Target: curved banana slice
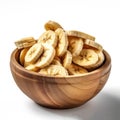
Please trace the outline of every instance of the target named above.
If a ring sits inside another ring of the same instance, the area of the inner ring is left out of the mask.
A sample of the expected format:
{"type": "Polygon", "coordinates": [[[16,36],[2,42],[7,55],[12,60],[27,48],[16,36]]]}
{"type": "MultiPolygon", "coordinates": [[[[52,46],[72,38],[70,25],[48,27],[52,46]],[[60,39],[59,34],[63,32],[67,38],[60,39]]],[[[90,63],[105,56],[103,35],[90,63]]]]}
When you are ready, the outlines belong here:
{"type": "Polygon", "coordinates": [[[38,42],[43,43],[41,44],[46,44],[51,45],[55,48],[57,44],[57,37],[54,31],[50,30],[49,30],[45,32],[39,37],[38,42]]]}
{"type": "Polygon", "coordinates": [[[78,37],[70,36],[68,36],[69,45],[68,48],[70,52],[71,52],[73,56],[78,56],[80,53],[83,47],[83,39],[78,37]]]}
{"type": "Polygon", "coordinates": [[[83,49],[80,54],[79,56],[73,57],[73,62],[78,65],[83,66],[81,67],[88,68],[89,67],[90,69],[90,67],[95,65],[96,64],[98,60],[98,56],[96,52],[94,50],[90,49],[83,49]]]}
{"type": "Polygon", "coordinates": [[[104,63],[105,57],[102,51],[96,51],[96,52],[98,55],[98,60],[99,58],[98,62],[97,62],[95,67],[100,67],[98,66],[102,65],[103,61],[104,63]]]}
{"type": "Polygon", "coordinates": [[[43,53],[35,64],[36,67],[41,68],[45,67],[49,65],[50,65],[50,64],[53,60],[55,56],[55,49],[51,46],[45,46],[44,44],[44,52],[43,53]]]}
{"type": "Polygon", "coordinates": [[[60,57],[64,55],[67,50],[68,44],[68,40],[67,35],[63,29],[62,28],[58,28],[55,32],[57,34],[58,38],[58,44],[56,48],[56,53],[58,57],[60,57]]]}
{"type": "Polygon", "coordinates": [[[27,70],[36,72],[40,69],[38,68],[34,65],[34,64],[30,64],[24,68],[27,70]]]}
{"type": "Polygon", "coordinates": [[[58,28],[62,28],[62,26],[58,23],[54,21],[49,20],[46,24],[45,22],[44,28],[47,30],[53,30],[54,31],[58,28]]]}
{"type": "Polygon", "coordinates": [[[28,52],[29,48],[23,48],[20,53],[19,59],[20,63],[20,64],[24,66],[25,54],[26,56],[27,50],[28,52]]]}
{"type": "Polygon", "coordinates": [[[15,41],[15,44],[18,49],[20,49],[30,47],[36,43],[36,40],[32,37],[25,37],[27,38],[23,38],[17,41],[15,41]]]}
{"type": "Polygon", "coordinates": [[[94,42],[95,38],[95,37],[90,35],[83,32],[78,31],[74,30],[70,30],[72,31],[66,31],[67,35],[70,36],[80,37],[80,38],[93,40],[94,42]]]}
{"type": "Polygon", "coordinates": [[[41,43],[37,43],[33,45],[28,51],[25,56],[25,63],[32,63],[36,62],[42,53],[43,51],[43,47],[41,43]]]}
{"type": "Polygon", "coordinates": [[[72,55],[67,49],[67,51],[64,57],[63,61],[63,65],[66,69],[67,68],[71,65],[72,61],[72,55]]]}
{"type": "Polygon", "coordinates": [[[88,71],[84,68],[78,65],[76,65],[72,63],[68,68],[68,73],[69,71],[70,75],[80,75],[81,74],[88,73],[88,71]]]}
{"type": "Polygon", "coordinates": [[[101,66],[103,63],[105,59],[105,57],[102,51],[97,51],[99,50],[95,51],[96,52],[98,56],[98,60],[97,63],[92,66],[87,68],[90,72],[91,71],[101,66]]]}
{"type": "Polygon", "coordinates": [[[40,70],[39,73],[47,75],[56,76],[67,76],[68,75],[68,71],[63,67],[59,65],[51,65],[49,66],[48,66],[40,70]]]}
{"type": "Polygon", "coordinates": [[[84,41],[84,48],[89,48],[96,49],[102,51],[103,49],[103,47],[101,45],[94,41],[87,39],[85,40],[84,41]]]}

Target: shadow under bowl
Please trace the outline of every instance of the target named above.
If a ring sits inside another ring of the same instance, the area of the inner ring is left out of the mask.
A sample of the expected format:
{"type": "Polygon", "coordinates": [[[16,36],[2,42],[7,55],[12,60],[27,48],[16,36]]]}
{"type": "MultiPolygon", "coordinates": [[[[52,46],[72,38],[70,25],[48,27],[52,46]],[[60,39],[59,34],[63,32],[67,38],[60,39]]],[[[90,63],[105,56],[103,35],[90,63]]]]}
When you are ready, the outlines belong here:
{"type": "Polygon", "coordinates": [[[21,66],[19,62],[19,58],[20,50],[16,49],[12,52],[10,60],[10,67],[12,75],[17,85],[21,90],[24,93],[30,98],[37,103],[43,106],[51,108],[63,109],[64,108],[71,108],[80,106],[85,103],[91,99],[101,91],[105,84],[108,79],[110,73],[111,67],[111,58],[110,56],[105,50],[103,51],[105,56],[105,61],[102,66],[97,69],[93,71],[82,75],[76,76],[56,77],[52,76],[54,77],[43,75],[42,75],[39,73],[26,70],[23,66],[21,66]]]}

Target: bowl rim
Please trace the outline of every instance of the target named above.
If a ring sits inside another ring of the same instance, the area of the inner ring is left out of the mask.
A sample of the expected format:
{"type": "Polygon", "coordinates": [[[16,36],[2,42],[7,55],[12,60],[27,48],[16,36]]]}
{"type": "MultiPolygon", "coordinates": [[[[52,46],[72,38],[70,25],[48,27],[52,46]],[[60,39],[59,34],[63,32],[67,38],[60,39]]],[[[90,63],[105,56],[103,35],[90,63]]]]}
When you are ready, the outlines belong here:
{"type": "MultiPolygon", "coordinates": [[[[12,62],[15,66],[17,68],[23,72],[25,72],[27,74],[35,75],[36,76],[49,78],[54,79],[61,78],[59,79],[64,78],[65,79],[70,78],[74,78],[83,77],[96,74],[99,73],[99,72],[104,70],[104,68],[109,69],[111,69],[111,58],[109,54],[106,50],[103,49],[103,52],[105,56],[105,60],[103,64],[103,66],[102,64],[99,68],[87,73],[78,75],[74,75],[62,76],[55,76],[45,75],[32,71],[27,70],[21,65],[20,64],[16,59],[15,56],[20,50],[16,48],[16,50],[15,48],[11,54],[10,61],[11,64],[12,62]]],[[[107,74],[109,72],[107,69],[105,74],[107,74]]]]}

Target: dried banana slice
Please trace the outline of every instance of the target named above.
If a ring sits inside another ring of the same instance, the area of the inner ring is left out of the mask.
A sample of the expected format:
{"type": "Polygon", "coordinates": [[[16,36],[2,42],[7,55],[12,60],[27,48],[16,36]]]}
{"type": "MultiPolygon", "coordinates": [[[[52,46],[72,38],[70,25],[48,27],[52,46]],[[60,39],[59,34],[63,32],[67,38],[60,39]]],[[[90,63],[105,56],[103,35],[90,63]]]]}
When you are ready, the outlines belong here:
{"type": "Polygon", "coordinates": [[[95,37],[90,35],[83,32],[78,31],[74,30],[70,30],[72,31],[66,31],[67,35],[70,36],[80,37],[80,38],[93,40],[94,42],[95,38],[95,37]]]}
{"type": "Polygon", "coordinates": [[[35,64],[36,67],[41,68],[45,67],[49,65],[50,65],[50,64],[53,60],[55,56],[55,50],[52,46],[44,45],[44,52],[43,53],[35,64]]]}
{"type": "Polygon", "coordinates": [[[57,76],[68,76],[68,71],[63,67],[59,65],[52,65],[48,66],[40,70],[39,73],[46,75],[57,76]]]}
{"type": "Polygon", "coordinates": [[[83,39],[78,37],[70,36],[68,36],[68,38],[69,44],[68,49],[72,54],[74,56],[78,56],[80,53],[83,47],[83,39]]]}
{"type": "Polygon", "coordinates": [[[20,64],[24,66],[25,58],[25,56],[27,52],[29,49],[30,48],[23,48],[20,53],[19,59],[20,63],[20,64]]]}
{"type": "Polygon", "coordinates": [[[29,64],[36,62],[40,56],[43,52],[43,47],[41,43],[37,43],[33,45],[28,51],[25,56],[25,63],[31,63],[29,64]]]}
{"type": "Polygon", "coordinates": [[[57,44],[57,36],[54,31],[50,30],[49,30],[45,32],[39,37],[38,42],[39,44],[39,42],[43,44],[47,44],[53,46],[55,48],[57,44]]]}
{"type": "Polygon", "coordinates": [[[40,69],[34,65],[36,64],[30,64],[26,66],[25,69],[31,71],[32,71],[36,72],[40,69]]]}
{"type": "Polygon", "coordinates": [[[19,40],[15,41],[15,44],[18,49],[20,49],[30,47],[36,43],[36,40],[32,37],[25,37],[27,38],[23,38],[19,40]]]}
{"type": "Polygon", "coordinates": [[[101,45],[94,41],[87,39],[85,40],[84,41],[84,48],[89,48],[96,49],[102,51],[103,49],[103,47],[101,45]]]}
{"type": "Polygon", "coordinates": [[[76,64],[81,66],[85,68],[90,68],[96,64],[98,60],[98,55],[97,54],[94,50],[90,49],[83,49],[80,54],[79,56],[73,57],[73,62],[76,64]]]}
{"type": "Polygon", "coordinates": [[[67,49],[67,51],[64,57],[63,62],[63,66],[66,68],[68,68],[72,62],[72,55],[67,49]]]}
{"type": "Polygon", "coordinates": [[[97,68],[102,65],[105,59],[105,57],[102,51],[97,50],[94,52],[96,52],[98,56],[98,60],[97,63],[92,66],[87,68],[86,66],[86,68],[90,71],[91,71],[97,68]]]}
{"type": "Polygon", "coordinates": [[[54,21],[49,20],[46,24],[45,22],[44,28],[47,30],[53,30],[54,31],[58,28],[62,28],[62,26],[58,23],[54,21]]]}
{"type": "Polygon", "coordinates": [[[65,32],[62,28],[58,28],[55,32],[57,34],[58,38],[58,44],[56,48],[56,53],[58,57],[60,57],[64,55],[67,50],[68,44],[68,40],[67,36],[65,32]]]}
{"type": "Polygon", "coordinates": [[[68,68],[68,73],[69,71],[70,75],[78,75],[88,73],[87,69],[84,68],[78,65],[76,65],[72,63],[68,68]]]}

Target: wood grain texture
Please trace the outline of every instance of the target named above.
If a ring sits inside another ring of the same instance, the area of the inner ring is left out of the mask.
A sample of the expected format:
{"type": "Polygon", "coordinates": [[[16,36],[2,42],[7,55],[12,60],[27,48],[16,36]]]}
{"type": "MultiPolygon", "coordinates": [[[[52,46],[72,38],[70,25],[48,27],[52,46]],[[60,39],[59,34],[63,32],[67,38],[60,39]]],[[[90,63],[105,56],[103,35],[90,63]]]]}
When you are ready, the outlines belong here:
{"type": "Polygon", "coordinates": [[[20,51],[17,49],[16,49],[11,53],[10,64],[11,72],[16,83],[19,88],[30,98],[37,103],[43,106],[45,106],[51,108],[57,108],[59,109],[76,107],[81,105],[85,103],[91,99],[101,91],[108,79],[110,73],[111,67],[111,59],[109,55],[106,51],[104,51],[105,57],[106,59],[103,65],[98,69],[88,73],[89,74],[78,76],[59,77],[55,77],[45,76],[38,73],[26,70],[19,64],[18,58],[20,51]]]}

